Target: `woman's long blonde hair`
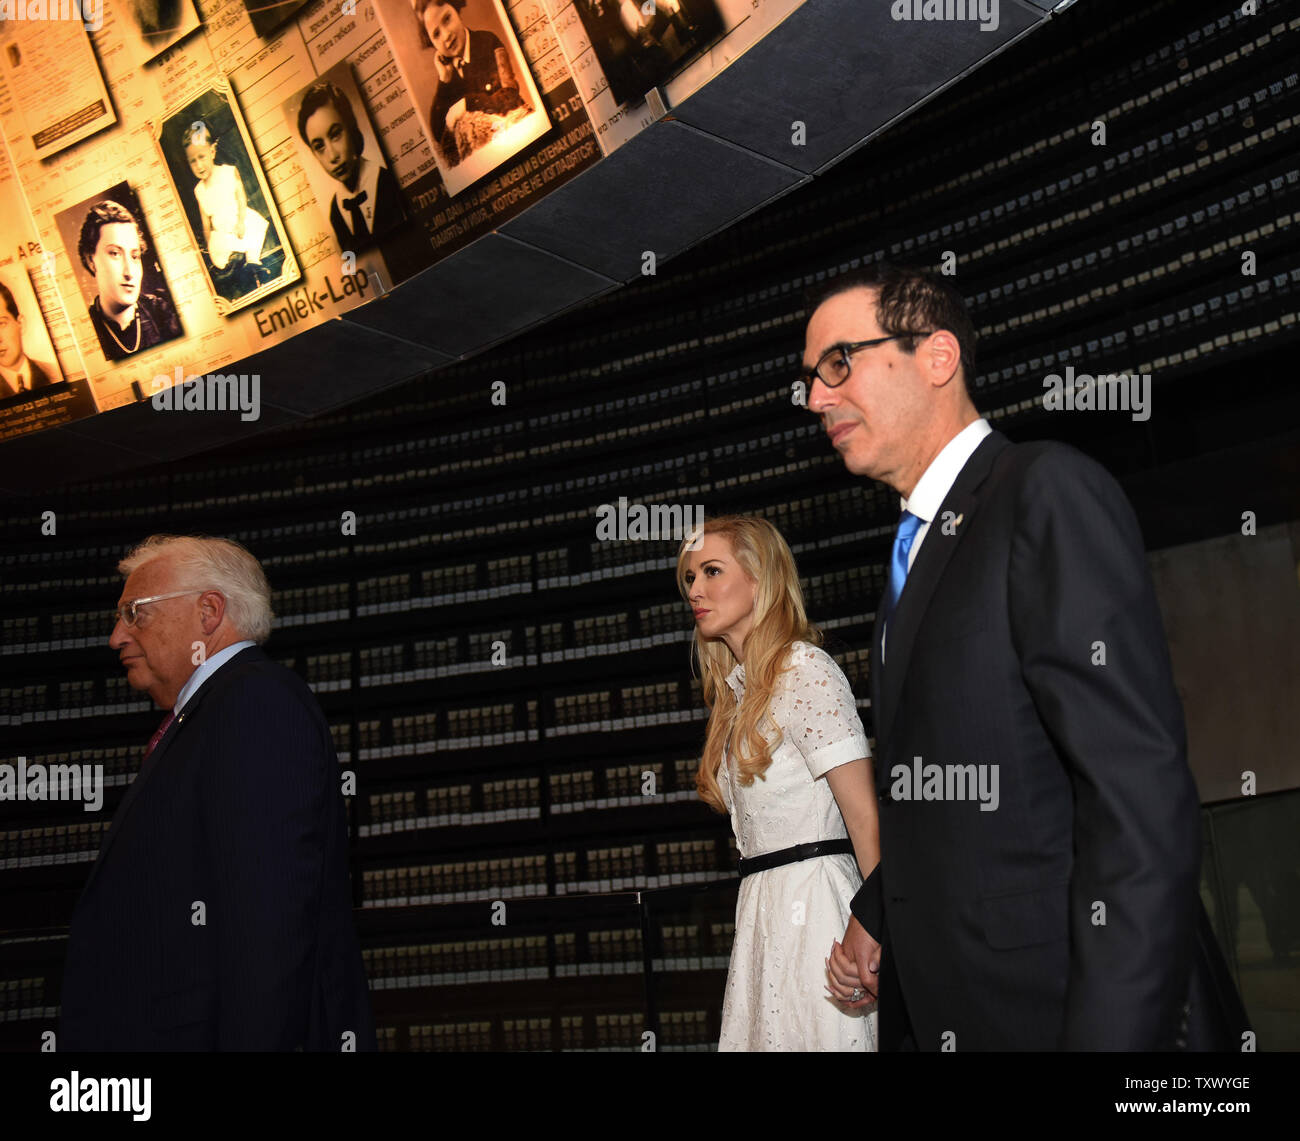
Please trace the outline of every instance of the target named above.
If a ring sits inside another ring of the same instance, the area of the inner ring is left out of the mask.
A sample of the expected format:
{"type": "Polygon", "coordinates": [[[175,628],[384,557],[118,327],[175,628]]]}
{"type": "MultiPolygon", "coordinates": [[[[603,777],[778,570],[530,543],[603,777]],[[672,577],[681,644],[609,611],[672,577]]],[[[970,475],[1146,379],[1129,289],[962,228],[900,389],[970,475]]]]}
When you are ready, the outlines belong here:
{"type": "Polygon", "coordinates": [[[751,629],[744,643],[745,689],[743,700],[737,704],[726,681],[737,660],[723,639],[702,639],[697,628],[692,641],[694,662],[698,667],[705,704],[711,710],[696,784],[699,797],[720,813],[727,810],[717,778],[726,746],[735,760],[739,784],[750,786],[756,776],[763,777],[782,738],[781,730],[769,718],[771,699],[793,641],[821,645],[821,632],[808,622],[794,557],[778,529],[761,517],[730,515],[707,520],[684,541],[677,558],[677,581],[682,597],[689,602],[689,588],[685,580],[688,556],[705,534],[725,537],[742,572],[757,585],[751,629]],[[762,727],[765,720],[776,734],[769,740],[762,727]]]}

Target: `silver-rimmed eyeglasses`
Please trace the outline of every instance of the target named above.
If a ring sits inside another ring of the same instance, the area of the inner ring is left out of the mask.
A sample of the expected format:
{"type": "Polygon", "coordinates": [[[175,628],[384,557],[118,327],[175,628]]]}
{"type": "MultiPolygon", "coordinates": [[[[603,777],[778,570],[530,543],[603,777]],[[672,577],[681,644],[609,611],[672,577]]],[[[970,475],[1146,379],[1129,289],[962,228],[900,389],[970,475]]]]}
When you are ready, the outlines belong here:
{"type": "Polygon", "coordinates": [[[131,600],[121,604],[112,613],[114,624],[119,621],[123,622],[129,627],[134,626],[138,620],[140,608],[146,605],[186,595],[206,592],[207,587],[173,592],[131,600]]]}

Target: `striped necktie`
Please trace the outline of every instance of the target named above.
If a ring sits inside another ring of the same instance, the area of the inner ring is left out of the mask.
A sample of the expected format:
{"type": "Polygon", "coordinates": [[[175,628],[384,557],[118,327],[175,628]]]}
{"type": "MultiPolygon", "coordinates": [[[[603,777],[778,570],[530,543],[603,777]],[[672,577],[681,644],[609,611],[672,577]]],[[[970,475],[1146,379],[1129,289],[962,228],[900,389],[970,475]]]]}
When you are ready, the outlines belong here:
{"type": "Polygon", "coordinates": [[[145,754],[146,761],[154,750],[174,720],[175,716],[175,712],[170,710],[150,739],[147,746],[145,754]]]}

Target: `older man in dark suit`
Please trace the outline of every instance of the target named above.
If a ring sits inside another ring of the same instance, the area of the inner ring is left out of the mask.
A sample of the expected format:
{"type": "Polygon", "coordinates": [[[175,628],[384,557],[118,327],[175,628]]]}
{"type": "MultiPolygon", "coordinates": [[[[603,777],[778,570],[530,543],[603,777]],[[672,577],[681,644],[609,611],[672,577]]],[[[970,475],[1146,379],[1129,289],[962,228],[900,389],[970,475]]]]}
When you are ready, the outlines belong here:
{"type": "Polygon", "coordinates": [[[310,690],[295,674],[270,660],[259,647],[272,626],[269,586],[257,561],[242,546],[225,539],[153,536],[118,564],[126,579],[109,645],[121,656],[129,684],[167,711],[117,812],[72,920],[64,982],[60,1048],[66,1050],[346,1050],[376,1048],[368,992],[350,907],[345,814],[329,728],[310,690]]]}
{"type": "Polygon", "coordinates": [[[980,418],[967,394],[975,334],[961,299],[942,278],[922,271],[881,267],[843,280],[815,308],[806,333],[809,402],[850,471],[884,481],[903,497],[887,589],[876,615],[871,672],[882,860],[855,898],[843,945],[833,946],[828,979],[834,996],[860,1005],[879,995],[881,1049],[962,1050],[1156,1050],[1176,1047],[1239,1049],[1246,1021],[1197,898],[1200,841],[1197,794],[1186,760],[1183,719],[1138,524],[1114,478],[1085,455],[1055,442],[1014,445],[980,418]]]}

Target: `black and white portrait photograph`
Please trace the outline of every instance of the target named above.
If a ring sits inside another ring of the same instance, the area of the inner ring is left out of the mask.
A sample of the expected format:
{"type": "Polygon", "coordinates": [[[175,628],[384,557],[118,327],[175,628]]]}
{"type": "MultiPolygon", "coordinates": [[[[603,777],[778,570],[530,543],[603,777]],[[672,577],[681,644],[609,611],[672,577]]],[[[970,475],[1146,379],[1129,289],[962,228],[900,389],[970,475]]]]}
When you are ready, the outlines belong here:
{"type": "Polygon", "coordinates": [[[0,400],[48,388],[64,379],[26,270],[19,264],[0,269],[0,400]]]}
{"type": "Polygon", "coordinates": [[[121,9],[127,26],[126,37],[132,41],[138,63],[144,65],[200,27],[200,20],[193,0],[129,0],[121,9]]]}
{"type": "Polygon", "coordinates": [[[664,82],[723,31],[722,16],[714,0],[599,0],[574,0],[574,5],[617,103],[640,103],[648,91],[664,82]]]}
{"type": "Polygon", "coordinates": [[[344,60],[284,102],[284,115],[299,152],[301,164],[322,217],[326,219],[341,253],[365,254],[375,248],[378,241],[399,228],[408,216],[396,178],[382,151],[348,63],[344,60]]]}
{"type": "Polygon", "coordinates": [[[551,123],[501,0],[374,0],[449,195],[456,194],[510,159],[547,130],[551,123]]]}
{"type": "Polygon", "coordinates": [[[135,190],[125,180],[56,215],[56,222],[85,303],[85,310],[106,362],[118,362],[181,336],[183,329],[135,190]]]}
{"type": "Polygon", "coordinates": [[[261,166],[236,103],[224,86],[215,85],[160,122],[157,139],[219,309],[224,315],[237,311],[299,279],[300,274],[261,166]]]}
{"type": "Polygon", "coordinates": [[[96,406],[84,375],[72,381],[64,374],[25,263],[15,262],[0,268],[0,441],[95,414],[96,406]]]}

